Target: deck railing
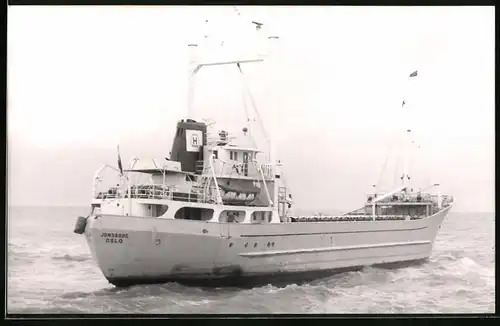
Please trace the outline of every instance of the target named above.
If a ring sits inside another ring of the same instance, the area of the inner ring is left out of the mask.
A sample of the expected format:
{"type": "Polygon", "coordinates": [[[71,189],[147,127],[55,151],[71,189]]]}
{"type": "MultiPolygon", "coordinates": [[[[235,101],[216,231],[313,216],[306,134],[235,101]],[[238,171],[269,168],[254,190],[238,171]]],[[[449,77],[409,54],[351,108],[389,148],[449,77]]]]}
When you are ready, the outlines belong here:
{"type": "MultiPolygon", "coordinates": [[[[396,201],[403,202],[415,203],[422,202],[428,202],[437,203],[440,197],[443,204],[447,204],[453,202],[453,197],[449,195],[441,195],[441,196],[434,194],[420,194],[420,196],[416,193],[409,193],[404,195],[394,195],[399,199],[396,201]]],[[[369,203],[378,197],[380,197],[384,194],[368,194],[367,197],[367,202],[369,203]]],[[[393,196],[379,200],[377,203],[378,204],[394,202],[393,196]]]]}
{"type": "Polygon", "coordinates": [[[345,221],[374,221],[372,220],[381,221],[408,220],[422,219],[424,216],[395,215],[376,215],[374,219],[372,215],[358,214],[357,215],[351,214],[346,215],[334,216],[304,216],[292,217],[290,218],[291,222],[322,222],[345,221]]]}
{"type": "MultiPolygon", "coordinates": [[[[211,195],[213,187],[209,188],[207,193],[201,186],[184,187],[180,188],[174,185],[152,184],[144,184],[140,185],[135,185],[130,188],[130,198],[135,199],[163,199],[181,201],[204,203],[210,203],[215,202],[215,196],[211,195]]],[[[129,198],[129,190],[121,191],[117,189],[111,189],[106,192],[101,192],[94,196],[95,199],[106,199],[125,198],[129,198]]]]}
{"type": "MultiPolygon", "coordinates": [[[[266,180],[273,179],[274,175],[273,171],[272,164],[256,164],[253,162],[244,163],[240,162],[226,162],[219,159],[214,159],[214,171],[217,177],[226,177],[230,176],[237,177],[246,177],[244,176],[252,177],[260,179],[261,178],[260,169],[266,180]]],[[[195,173],[201,175],[207,175],[212,173],[210,167],[204,167],[204,161],[200,160],[196,162],[195,169],[195,173]]]]}

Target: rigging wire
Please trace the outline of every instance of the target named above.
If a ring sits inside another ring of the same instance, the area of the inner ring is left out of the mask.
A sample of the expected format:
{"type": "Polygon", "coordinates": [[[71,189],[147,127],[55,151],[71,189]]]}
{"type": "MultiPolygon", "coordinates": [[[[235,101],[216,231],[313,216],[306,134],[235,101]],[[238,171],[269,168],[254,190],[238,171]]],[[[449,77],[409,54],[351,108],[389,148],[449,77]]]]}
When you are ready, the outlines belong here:
{"type": "MultiPolygon", "coordinates": [[[[255,119],[250,119],[249,112],[245,95],[246,94],[255,113],[259,124],[262,131],[266,139],[268,139],[268,134],[263,125],[263,123],[258,110],[257,110],[254,98],[250,90],[244,74],[239,63],[237,65],[241,75],[241,79],[244,89],[242,90],[242,94],[245,113],[248,122],[255,121],[255,119]]],[[[261,30],[263,24],[255,21],[251,21],[243,16],[237,6],[232,6],[233,10],[241,21],[245,23],[250,23],[256,26],[257,33],[261,30]]],[[[206,39],[210,37],[210,31],[209,22],[207,18],[205,21],[205,29],[206,31],[204,37],[206,39]]],[[[251,137],[254,144],[255,146],[255,139],[251,137]]],[[[220,44],[223,45],[224,41],[220,44]]]]}
{"type": "Polygon", "coordinates": [[[377,192],[381,189],[379,187],[384,173],[386,170],[387,163],[392,149],[395,142],[394,135],[394,130],[393,130],[390,143],[388,147],[387,153],[385,159],[382,169],[376,184],[375,185],[375,193],[379,193],[377,192]]]}
{"type": "Polygon", "coordinates": [[[248,86],[245,81],[244,75],[241,68],[240,63],[237,63],[237,66],[240,73],[240,78],[241,84],[243,87],[241,94],[242,94],[243,103],[246,119],[247,124],[249,128],[249,134],[252,141],[254,147],[257,147],[256,142],[253,136],[253,134],[251,126],[252,120],[249,114],[249,112],[248,108],[245,93],[246,95],[245,89],[249,93],[251,93],[247,90],[248,86]]]}
{"type": "Polygon", "coordinates": [[[397,156],[396,161],[395,167],[394,170],[394,179],[393,188],[395,188],[397,184],[398,180],[398,173],[401,155],[402,154],[398,152],[396,155],[397,156]]]}
{"type": "Polygon", "coordinates": [[[241,73],[242,79],[246,93],[250,101],[252,107],[255,113],[260,126],[263,133],[266,139],[268,139],[268,135],[263,125],[262,120],[256,106],[255,101],[251,92],[250,91],[248,84],[245,78],[244,79],[244,74],[240,66],[238,66],[239,69],[241,73]]]}
{"type": "MultiPolygon", "coordinates": [[[[427,169],[421,169],[427,164],[422,164],[422,160],[420,160],[420,167],[421,167],[420,171],[422,175],[422,177],[420,180],[420,184],[424,187],[431,183],[430,181],[430,177],[429,172],[427,169]],[[426,171],[424,172],[422,174],[422,171],[426,171]]],[[[417,150],[420,150],[422,148],[420,144],[414,140],[413,139],[411,143],[415,146],[417,150]]],[[[422,158],[422,153],[420,153],[419,158],[422,158]]]]}

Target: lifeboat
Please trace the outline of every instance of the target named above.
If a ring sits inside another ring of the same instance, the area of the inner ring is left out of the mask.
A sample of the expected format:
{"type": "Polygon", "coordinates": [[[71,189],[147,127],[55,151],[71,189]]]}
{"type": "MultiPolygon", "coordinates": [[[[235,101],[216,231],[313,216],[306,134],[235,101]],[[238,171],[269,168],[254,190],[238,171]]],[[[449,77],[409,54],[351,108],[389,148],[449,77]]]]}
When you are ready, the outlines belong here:
{"type": "Polygon", "coordinates": [[[252,182],[243,182],[247,180],[232,180],[228,183],[223,182],[219,185],[221,193],[222,200],[224,204],[248,204],[254,201],[260,193],[261,189],[255,186],[254,186],[252,182]]]}

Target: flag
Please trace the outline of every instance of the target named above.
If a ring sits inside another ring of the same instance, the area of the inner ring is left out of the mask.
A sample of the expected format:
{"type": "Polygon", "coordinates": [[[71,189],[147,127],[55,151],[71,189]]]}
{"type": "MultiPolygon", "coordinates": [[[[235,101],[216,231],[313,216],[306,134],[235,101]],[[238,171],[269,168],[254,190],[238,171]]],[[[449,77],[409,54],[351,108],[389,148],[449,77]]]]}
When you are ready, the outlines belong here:
{"type": "Polygon", "coordinates": [[[255,24],[257,32],[259,30],[260,30],[263,24],[263,23],[258,22],[256,21],[252,21],[253,24],[255,24]]]}
{"type": "Polygon", "coordinates": [[[411,73],[409,77],[416,77],[418,75],[418,71],[413,71],[415,72],[411,73]]]}
{"type": "Polygon", "coordinates": [[[117,145],[118,159],[118,167],[120,171],[121,175],[123,175],[123,171],[121,159],[119,149],[119,145],[117,145]]]}
{"type": "Polygon", "coordinates": [[[403,108],[406,103],[406,101],[404,101],[402,102],[402,106],[403,108]]]}

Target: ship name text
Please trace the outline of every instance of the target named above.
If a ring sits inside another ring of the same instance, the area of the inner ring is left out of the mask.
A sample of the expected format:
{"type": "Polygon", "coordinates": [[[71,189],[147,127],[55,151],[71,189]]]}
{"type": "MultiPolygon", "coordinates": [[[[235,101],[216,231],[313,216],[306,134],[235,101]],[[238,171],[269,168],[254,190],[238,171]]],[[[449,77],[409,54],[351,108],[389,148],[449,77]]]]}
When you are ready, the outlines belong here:
{"type": "Polygon", "coordinates": [[[106,238],[106,243],[123,243],[123,239],[129,238],[128,237],[128,233],[108,233],[104,232],[100,234],[101,238],[106,238]]]}

